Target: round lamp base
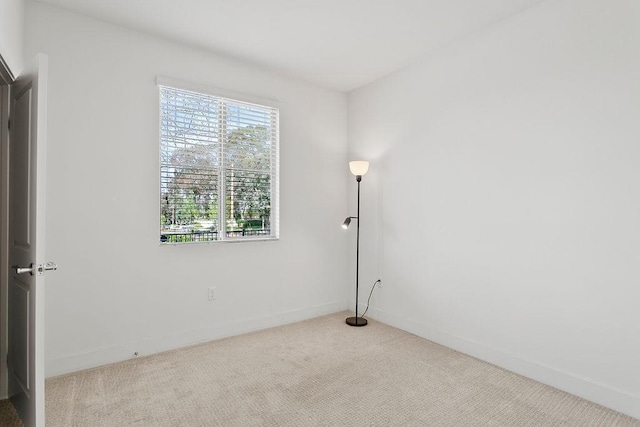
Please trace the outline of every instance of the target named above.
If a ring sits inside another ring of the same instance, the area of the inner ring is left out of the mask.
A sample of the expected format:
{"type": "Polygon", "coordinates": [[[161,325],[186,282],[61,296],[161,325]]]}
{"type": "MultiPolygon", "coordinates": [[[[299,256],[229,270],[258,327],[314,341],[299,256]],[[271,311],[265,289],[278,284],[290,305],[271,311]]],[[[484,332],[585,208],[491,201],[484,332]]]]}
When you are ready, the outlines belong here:
{"type": "Polygon", "coordinates": [[[355,326],[359,327],[367,325],[368,322],[367,319],[360,317],[350,317],[346,319],[346,323],[351,326],[355,326]]]}

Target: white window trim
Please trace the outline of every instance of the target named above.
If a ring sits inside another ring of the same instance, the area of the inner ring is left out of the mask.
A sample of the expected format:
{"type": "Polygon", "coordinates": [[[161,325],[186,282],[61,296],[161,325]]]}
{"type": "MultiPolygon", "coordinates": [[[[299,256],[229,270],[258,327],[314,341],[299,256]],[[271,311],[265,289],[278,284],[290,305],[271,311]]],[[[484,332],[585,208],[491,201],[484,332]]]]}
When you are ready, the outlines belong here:
{"type": "MultiPolygon", "coordinates": [[[[190,91],[217,97],[221,97],[252,104],[280,109],[280,103],[276,100],[225,89],[163,76],[157,76],[156,80],[156,84],[159,89],[162,86],[190,91]]],[[[253,237],[249,236],[244,237],[224,238],[216,240],[197,242],[182,243],[176,242],[159,242],[159,246],[180,246],[196,244],[234,243],[247,242],[276,241],[280,239],[280,218],[279,214],[280,210],[280,202],[279,185],[280,169],[279,165],[280,153],[280,138],[278,129],[278,140],[276,146],[276,157],[278,160],[275,165],[274,175],[278,178],[272,181],[271,195],[272,199],[276,201],[275,205],[275,209],[272,209],[272,235],[268,236],[253,237]]],[[[161,164],[160,146],[158,145],[158,156],[159,163],[158,172],[159,177],[161,164]]],[[[162,202],[161,190],[159,186],[158,190],[159,204],[159,210],[162,202]]],[[[158,136],[157,141],[160,141],[160,123],[157,124],[158,136]]],[[[160,218],[161,209],[155,217],[160,218]]],[[[159,95],[160,91],[158,91],[158,105],[160,105],[159,95]]],[[[161,111],[159,107],[159,115],[161,111]]]]}
{"type": "Polygon", "coordinates": [[[261,97],[244,93],[216,87],[162,76],[158,76],[156,80],[157,86],[164,86],[191,91],[218,97],[222,97],[240,101],[279,109],[280,105],[279,101],[273,99],[261,97]]]}

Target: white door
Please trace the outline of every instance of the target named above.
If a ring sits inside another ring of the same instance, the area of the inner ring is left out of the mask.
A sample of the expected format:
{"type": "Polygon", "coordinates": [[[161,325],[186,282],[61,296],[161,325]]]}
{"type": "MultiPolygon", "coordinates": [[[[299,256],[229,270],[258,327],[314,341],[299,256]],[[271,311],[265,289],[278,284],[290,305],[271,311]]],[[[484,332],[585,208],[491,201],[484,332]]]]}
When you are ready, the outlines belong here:
{"type": "Polygon", "coordinates": [[[44,426],[44,293],[46,263],[44,240],[46,111],[47,56],[39,55],[31,66],[19,77],[11,88],[11,111],[9,137],[9,264],[12,266],[9,279],[8,299],[9,317],[8,359],[9,377],[9,393],[16,408],[27,427],[44,426]]]}

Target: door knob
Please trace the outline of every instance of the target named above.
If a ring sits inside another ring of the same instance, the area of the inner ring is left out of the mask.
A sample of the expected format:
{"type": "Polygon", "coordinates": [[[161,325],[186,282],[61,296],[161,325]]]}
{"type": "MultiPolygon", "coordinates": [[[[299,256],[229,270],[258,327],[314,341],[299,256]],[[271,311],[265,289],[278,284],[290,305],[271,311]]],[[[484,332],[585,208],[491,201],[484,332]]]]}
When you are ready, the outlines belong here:
{"type": "Polygon", "coordinates": [[[31,273],[29,274],[33,275],[33,264],[32,264],[28,267],[20,267],[17,265],[12,266],[11,268],[15,270],[16,274],[20,274],[31,273]]]}
{"type": "Polygon", "coordinates": [[[35,273],[39,275],[43,275],[47,271],[54,271],[58,268],[56,263],[52,262],[48,262],[44,264],[40,264],[34,268],[34,265],[32,264],[28,267],[20,267],[16,265],[10,267],[15,270],[16,274],[23,274],[28,273],[32,275],[35,273]]]}
{"type": "Polygon", "coordinates": [[[45,271],[54,271],[58,268],[56,263],[52,262],[47,262],[47,263],[39,265],[37,270],[38,274],[44,274],[45,271]]]}

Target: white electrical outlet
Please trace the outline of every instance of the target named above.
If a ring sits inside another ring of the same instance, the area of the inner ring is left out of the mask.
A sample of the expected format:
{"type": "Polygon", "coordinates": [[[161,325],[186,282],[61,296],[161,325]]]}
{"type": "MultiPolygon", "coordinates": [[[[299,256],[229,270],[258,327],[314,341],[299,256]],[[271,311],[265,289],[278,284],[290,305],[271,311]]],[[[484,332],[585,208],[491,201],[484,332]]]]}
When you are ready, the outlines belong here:
{"type": "Polygon", "coordinates": [[[208,289],[208,300],[215,300],[216,298],[216,288],[214,287],[212,287],[208,289]]]}

